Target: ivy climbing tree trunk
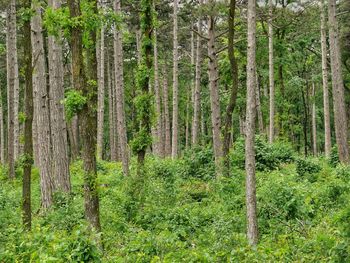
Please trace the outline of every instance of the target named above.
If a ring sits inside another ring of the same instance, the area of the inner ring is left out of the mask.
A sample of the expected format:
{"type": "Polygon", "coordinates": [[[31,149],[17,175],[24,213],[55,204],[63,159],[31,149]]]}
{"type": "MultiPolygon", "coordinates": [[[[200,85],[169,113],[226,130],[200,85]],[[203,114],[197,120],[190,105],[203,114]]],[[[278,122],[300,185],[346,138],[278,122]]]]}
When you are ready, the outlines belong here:
{"type": "Polygon", "coordinates": [[[245,145],[245,158],[246,180],[246,197],[247,219],[247,238],[251,246],[256,246],[258,242],[258,230],[256,200],[256,188],[255,165],[255,151],[254,147],[255,143],[255,131],[256,109],[255,100],[256,78],[255,76],[256,72],[256,0],[248,0],[248,14],[247,18],[248,24],[248,37],[247,60],[247,97],[246,120],[245,134],[246,138],[245,145]]]}
{"type": "Polygon", "coordinates": [[[52,205],[52,200],[53,182],[51,164],[52,160],[51,151],[51,144],[50,139],[51,135],[50,126],[50,122],[49,99],[47,91],[45,58],[44,45],[41,11],[42,9],[38,2],[32,3],[32,7],[35,12],[32,17],[31,26],[32,32],[31,39],[32,43],[33,71],[34,106],[35,108],[34,113],[36,116],[36,123],[37,135],[36,142],[38,145],[38,156],[40,176],[41,195],[42,207],[44,211],[52,205]]]}
{"type": "MultiPolygon", "coordinates": [[[[71,42],[73,83],[75,90],[85,97],[86,101],[81,109],[78,113],[79,120],[81,127],[82,156],[84,171],[84,197],[85,215],[91,227],[99,231],[101,230],[99,214],[99,200],[97,188],[96,147],[97,118],[95,109],[97,105],[97,72],[96,49],[94,44],[96,40],[96,33],[95,29],[90,29],[90,37],[92,42],[87,51],[87,56],[88,66],[85,68],[83,57],[83,45],[82,26],[71,27],[71,42]]],[[[71,19],[76,19],[81,16],[80,4],[80,0],[69,0],[68,3],[71,19]]],[[[96,13],[97,9],[96,3],[93,4],[93,12],[96,13]]]]}
{"type": "Polygon", "coordinates": [[[329,158],[331,151],[331,136],[330,113],[329,96],[328,83],[328,75],[327,52],[327,42],[326,19],[326,13],[324,4],[324,0],[320,0],[321,6],[320,10],[321,14],[321,43],[322,59],[322,63],[323,97],[323,102],[324,120],[325,150],[325,156],[329,158]]]}
{"type": "Polygon", "coordinates": [[[178,152],[178,123],[179,113],[178,86],[178,0],[174,0],[173,5],[173,107],[172,130],[173,130],[172,137],[172,159],[176,159],[178,152]]]}
{"type": "Polygon", "coordinates": [[[344,84],[342,74],[341,60],[341,56],[339,38],[339,32],[337,19],[336,14],[336,0],[329,0],[328,10],[329,20],[329,31],[330,53],[332,80],[333,96],[334,114],[335,126],[336,140],[338,148],[338,152],[340,161],[344,163],[349,163],[349,148],[347,132],[348,129],[347,124],[347,119],[345,107],[344,84]]]}
{"type": "Polygon", "coordinates": [[[270,87],[269,110],[269,142],[272,143],[274,139],[274,129],[275,107],[275,97],[274,76],[274,58],[273,37],[273,4],[272,0],[269,0],[269,18],[268,27],[269,49],[269,83],[270,87]]]}
{"type": "MultiPolygon", "coordinates": [[[[52,171],[54,187],[55,191],[59,191],[70,192],[71,188],[69,169],[68,148],[67,130],[64,109],[62,102],[64,98],[64,91],[62,47],[60,40],[61,33],[59,33],[58,37],[51,35],[48,36],[48,53],[50,96],[50,111],[52,151],[52,171]]],[[[48,5],[54,10],[56,10],[62,6],[60,0],[49,0],[48,5]]]]}

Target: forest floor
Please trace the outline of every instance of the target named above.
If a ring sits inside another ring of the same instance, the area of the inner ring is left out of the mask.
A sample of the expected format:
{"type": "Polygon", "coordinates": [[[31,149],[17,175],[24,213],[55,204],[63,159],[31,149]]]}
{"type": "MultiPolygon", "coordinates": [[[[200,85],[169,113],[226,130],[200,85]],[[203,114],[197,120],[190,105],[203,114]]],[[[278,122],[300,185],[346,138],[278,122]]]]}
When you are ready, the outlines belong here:
{"type": "Polygon", "coordinates": [[[211,151],[207,149],[188,152],[183,158],[174,161],[166,159],[148,158],[146,164],[147,175],[142,178],[131,176],[125,179],[121,174],[121,168],[118,164],[103,161],[98,163],[98,178],[103,247],[103,251],[97,243],[96,235],[88,232],[84,218],[83,195],[83,173],[80,160],[71,165],[71,174],[73,190],[71,195],[55,194],[55,206],[44,216],[39,212],[40,196],[38,172],[34,169],[32,184],[33,219],[32,232],[23,232],[21,225],[21,174],[13,183],[5,180],[6,174],[2,175],[0,191],[0,262],[350,262],[350,168],[339,164],[333,168],[325,158],[294,159],[285,163],[279,162],[278,167],[257,172],[257,193],[260,242],[256,250],[249,249],[245,235],[246,226],[245,209],[245,171],[233,165],[229,177],[215,178],[211,151]]]}

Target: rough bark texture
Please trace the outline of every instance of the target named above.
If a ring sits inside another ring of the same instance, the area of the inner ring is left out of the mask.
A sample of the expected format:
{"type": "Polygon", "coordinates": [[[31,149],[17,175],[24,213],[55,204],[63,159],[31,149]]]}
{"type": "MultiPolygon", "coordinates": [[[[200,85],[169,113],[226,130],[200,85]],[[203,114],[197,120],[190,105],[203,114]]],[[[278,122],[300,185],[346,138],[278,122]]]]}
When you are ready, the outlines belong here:
{"type": "MultiPolygon", "coordinates": [[[[224,130],[223,153],[225,157],[228,155],[231,144],[232,130],[232,120],[233,112],[235,108],[236,104],[238,89],[238,68],[237,61],[235,56],[234,51],[235,22],[235,18],[236,0],[231,0],[230,5],[228,23],[229,27],[228,40],[228,55],[230,62],[231,69],[232,81],[231,93],[229,103],[226,109],[226,111],[224,130]]],[[[227,166],[229,162],[226,160],[225,166],[227,166]]]]}
{"type": "MultiPolygon", "coordinates": [[[[125,119],[124,104],[124,89],[123,66],[123,60],[122,37],[122,33],[116,25],[114,32],[114,45],[115,81],[116,93],[117,121],[118,137],[119,141],[121,158],[122,160],[123,172],[126,177],[129,173],[129,162],[126,125],[125,119]]],[[[117,15],[121,15],[121,0],[116,0],[114,8],[117,15]]]]}
{"type": "Polygon", "coordinates": [[[173,130],[172,137],[172,157],[173,159],[177,157],[178,151],[178,126],[179,110],[178,106],[179,102],[178,97],[178,18],[177,20],[178,12],[178,0],[174,0],[173,5],[173,107],[172,130],[173,130]]]}
{"type": "Polygon", "coordinates": [[[209,38],[208,43],[208,55],[209,59],[208,66],[209,81],[210,99],[211,112],[212,132],[213,144],[215,160],[217,174],[221,173],[223,152],[221,136],[221,121],[220,112],[219,89],[218,80],[219,78],[217,56],[215,48],[215,35],[214,22],[215,18],[210,15],[208,19],[208,34],[209,38]]]}
{"type": "Polygon", "coordinates": [[[269,82],[270,90],[269,95],[270,93],[269,108],[269,142],[272,143],[274,139],[274,120],[275,104],[275,100],[274,73],[274,60],[273,39],[273,4],[272,0],[269,0],[269,21],[268,26],[269,48],[269,82]]]}
{"type": "Polygon", "coordinates": [[[329,13],[329,33],[331,66],[332,78],[333,98],[334,110],[335,128],[336,138],[338,149],[339,158],[341,162],[345,163],[349,163],[349,148],[347,137],[347,119],[345,107],[344,86],[342,74],[341,60],[341,56],[339,38],[339,33],[338,24],[336,16],[336,0],[329,0],[328,15],[329,13]]]}
{"type": "Polygon", "coordinates": [[[14,39],[13,47],[11,47],[11,51],[14,58],[14,104],[13,106],[14,114],[14,161],[18,160],[20,153],[20,144],[19,140],[20,136],[19,113],[19,79],[18,64],[17,43],[16,21],[16,16],[15,16],[13,17],[12,17],[15,28],[15,33],[13,37],[14,39]]]}
{"type": "Polygon", "coordinates": [[[171,135],[170,120],[169,107],[168,92],[169,94],[168,85],[167,72],[165,67],[164,65],[163,72],[163,94],[164,114],[164,119],[165,139],[165,143],[164,148],[165,156],[170,156],[171,154],[171,135]]]}
{"type": "MultiPolygon", "coordinates": [[[[48,36],[48,52],[49,72],[50,94],[51,133],[52,145],[52,170],[54,189],[59,191],[70,192],[71,187],[69,170],[68,147],[67,130],[64,109],[62,102],[64,98],[63,68],[62,53],[62,47],[59,38],[54,36],[48,36]]],[[[60,0],[51,0],[47,2],[49,6],[54,9],[60,8],[61,4],[60,0]]]]}
{"type": "MultiPolygon", "coordinates": [[[[202,21],[200,18],[198,21],[198,33],[196,41],[196,55],[195,76],[195,81],[194,96],[193,101],[194,99],[193,114],[192,139],[192,144],[196,146],[199,142],[200,121],[201,107],[201,67],[202,59],[201,55],[202,45],[202,40],[199,34],[201,34],[202,30],[202,21]]],[[[202,0],[200,0],[199,5],[203,4],[202,3],[202,0]]]]}
{"type": "Polygon", "coordinates": [[[316,155],[317,155],[317,135],[316,118],[316,111],[315,94],[315,85],[316,84],[312,83],[312,134],[313,150],[313,154],[316,155]]]}
{"type": "Polygon", "coordinates": [[[256,0],[248,0],[248,38],[247,61],[247,98],[246,121],[246,127],[245,158],[246,180],[246,196],[247,218],[247,237],[249,242],[252,246],[256,246],[258,242],[258,232],[256,198],[256,188],[255,165],[255,151],[254,147],[255,143],[255,127],[256,107],[255,102],[256,76],[255,78],[256,70],[256,0]]]}
{"type": "Polygon", "coordinates": [[[324,141],[325,149],[325,156],[329,158],[331,151],[331,136],[330,113],[329,96],[328,83],[328,76],[327,53],[327,42],[326,19],[326,13],[324,4],[324,0],[321,0],[321,40],[322,62],[322,69],[323,91],[323,100],[324,122],[324,127],[325,143],[324,141]]]}
{"type": "Polygon", "coordinates": [[[103,150],[104,120],[104,112],[105,104],[104,106],[105,88],[105,72],[104,68],[105,64],[104,39],[104,26],[101,26],[100,37],[98,41],[96,50],[97,54],[98,76],[98,103],[97,107],[98,111],[97,120],[97,157],[102,160],[103,156],[103,150]]]}
{"type": "MultiPolygon", "coordinates": [[[[23,173],[22,196],[22,216],[23,224],[26,229],[31,229],[31,173],[33,162],[33,150],[32,129],[33,115],[34,111],[33,98],[32,67],[32,57],[31,34],[31,29],[30,20],[28,19],[24,21],[23,29],[24,33],[24,51],[25,57],[24,61],[25,65],[25,114],[26,116],[24,126],[24,155],[25,157],[23,165],[23,173]]],[[[24,8],[31,8],[31,0],[26,0],[24,3],[24,8]]]]}
{"type": "MultiPolygon", "coordinates": [[[[71,29],[71,40],[73,85],[75,89],[88,99],[87,103],[83,107],[78,113],[79,120],[81,127],[82,156],[84,169],[84,197],[85,215],[92,228],[96,229],[97,231],[101,230],[99,215],[99,200],[96,182],[97,177],[96,160],[96,148],[97,118],[95,108],[97,105],[97,89],[96,85],[90,83],[87,79],[97,81],[97,67],[95,46],[93,44],[87,51],[87,56],[88,65],[86,73],[83,58],[82,27],[78,26],[71,29]]],[[[80,4],[80,0],[69,0],[68,3],[71,18],[73,19],[81,15],[80,4]]],[[[96,32],[93,31],[89,34],[94,44],[96,40],[96,32]]],[[[97,7],[95,6],[95,12],[97,12],[97,7]]]]}
{"type": "Polygon", "coordinates": [[[34,113],[36,116],[36,123],[37,135],[36,142],[38,145],[38,153],[40,177],[41,195],[42,207],[44,210],[48,208],[52,205],[52,195],[53,185],[51,165],[52,160],[51,151],[51,144],[50,139],[51,135],[50,126],[49,95],[47,91],[45,59],[45,58],[42,28],[41,7],[37,4],[32,4],[32,8],[35,10],[35,14],[32,18],[31,24],[32,32],[31,38],[32,36],[33,76],[34,104],[35,109],[34,113]]]}

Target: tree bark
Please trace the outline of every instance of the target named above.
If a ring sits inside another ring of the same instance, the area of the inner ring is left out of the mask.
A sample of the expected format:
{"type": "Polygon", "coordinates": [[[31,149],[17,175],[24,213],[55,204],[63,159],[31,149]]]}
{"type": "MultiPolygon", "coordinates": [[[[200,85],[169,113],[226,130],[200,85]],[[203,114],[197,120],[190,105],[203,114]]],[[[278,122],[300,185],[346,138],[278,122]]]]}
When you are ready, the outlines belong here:
{"type": "Polygon", "coordinates": [[[163,73],[163,94],[164,114],[164,119],[165,139],[165,144],[164,148],[165,156],[171,156],[171,137],[170,118],[169,109],[168,82],[166,66],[164,64],[163,73]]]}
{"type": "Polygon", "coordinates": [[[41,195],[42,207],[44,211],[52,205],[52,200],[53,182],[51,166],[52,158],[50,136],[51,138],[50,122],[49,99],[49,95],[47,91],[46,72],[44,45],[42,22],[41,13],[42,7],[37,3],[32,3],[32,7],[35,12],[31,22],[32,36],[31,34],[32,39],[33,73],[34,106],[35,108],[37,136],[36,141],[38,145],[38,154],[40,177],[41,195]]]}
{"type": "Polygon", "coordinates": [[[316,110],[315,93],[315,85],[316,84],[312,83],[312,118],[312,129],[313,153],[316,157],[317,153],[317,135],[316,118],[316,110]]]}
{"type": "Polygon", "coordinates": [[[336,139],[337,142],[339,158],[342,163],[349,163],[349,147],[347,137],[347,119],[345,107],[344,84],[342,74],[341,60],[341,56],[339,38],[339,33],[338,24],[336,16],[336,0],[329,0],[328,12],[329,18],[329,38],[330,44],[332,81],[333,93],[334,114],[336,139]]]}
{"type": "Polygon", "coordinates": [[[264,127],[262,111],[261,106],[260,95],[260,91],[259,80],[257,72],[256,73],[256,105],[258,121],[259,132],[260,134],[264,133],[264,127]]]}
{"type": "Polygon", "coordinates": [[[324,0],[321,0],[321,39],[322,61],[322,68],[323,90],[323,94],[324,118],[325,150],[325,156],[330,158],[331,149],[332,145],[331,144],[331,136],[330,113],[329,99],[328,80],[328,76],[327,53],[327,43],[326,20],[326,13],[324,4],[324,0]]]}
{"type": "Polygon", "coordinates": [[[178,97],[178,18],[177,20],[178,12],[178,0],[174,0],[173,5],[173,107],[172,130],[173,130],[172,137],[172,159],[176,158],[178,154],[178,125],[179,111],[178,107],[179,102],[178,97]]]}
{"type": "MultiPolygon", "coordinates": [[[[74,88],[84,96],[87,100],[83,107],[78,113],[79,120],[81,127],[82,155],[84,170],[84,197],[85,215],[91,227],[99,231],[101,230],[99,214],[99,200],[97,188],[96,151],[97,115],[94,108],[97,106],[97,86],[91,83],[93,81],[97,81],[96,47],[92,44],[87,51],[87,59],[88,63],[86,72],[83,57],[82,28],[80,25],[75,27],[71,28],[71,41],[72,63],[73,67],[72,71],[74,88]]],[[[80,4],[80,0],[69,0],[68,3],[71,18],[74,19],[81,16],[80,4]]],[[[94,44],[96,41],[96,31],[90,31],[90,37],[94,44]]],[[[97,13],[97,7],[95,3],[94,8],[94,13],[97,13]]]]}
{"type": "MultiPolygon", "coordinates": [[[[6,148],[5,141],[5,137],[4,128],[5,130],[4,123],[4,114],[3,109],[2,100],[0,100],[0,148],[0,164],[3,165],[4,165],[6,161],[5,158],[5,146],[6,148]]],[[[0,91],[0,97],[2,96],[0,91]]]]}
{"type": "Polygon", "coordinates": [[[215,49],[215,34],[214,21],[215,19],[211,14],[208,19],[208,34],[209,38],[208,45],[208,55],[209,59],[208,66],[210,96],[211,114],[213,144],[216,168],[217,175],[220,175],[222,166],[221,164],[223,155],[223,151],[221,137],[221,123],[220,110],[219,91],[218,78],[219,80],[218,69],[217,55],[215,49]]]}
{"type": "Polygon", "coordinates": [[[255,102],[256,76],[255,78],[256,70],[256,0],[248,0],[248,38],[247,61],[247,88],[246,131],[245,153],[246,185],[246,196],[247,218],[247,237],[251,246],[256,246],[258,242],[258,230],[257,215],[256,192],[255,162],[255,151],[254,147],[255,143],[255,129],[256,107],[255,102]]]}
{"type": "Polygon", "coordinates": [[[270,110],[269,117],[269,143],[272,143],[274,139],[274,128],[275,106],[275,100],[274,73],[274,58],[273,37],[273,4],[272,0],[269,0],[269,21],[268,25],[269,45],[269,83],[270,87],[269,95],[270,93],[269,108],[269,112],[270,110]]]}
{"type": "MultiPolygon", "coordinates": [[[[109,135],[110,155],[110,160],[113,161],[117,161],[116,153],[117,153],[115,142],[115,135],[116,137],[115,129],[115,125],[114,124],[116,120],[116,117],[114,113],[114,89],[112,83],[112,78],[111,73],[112,75],[111,67],[109,59],[110,56],[108,54],[107,59],[107,66],[108,86],[108,103],[109,109],[108,107],[109,125],[109,135]]],[[[113,73],[114,75],[114,70],[113,73]]]]}
{"type": "MultiPolygon", "coordinates": [[[[64,91],[62,47],[59,38],[51,35],[52,36],[48,36],[48,52],[49,72],[50,94],[51,133],[52,145],[52,169],[54,188],[55,191],[59,191],[70,192],[71,188],[69,169],[68,148],[67,130],[65,118],[64,108],[61,102],[64,98],[64,91]]],[[[49,0],[48,3],[49,7],[53,8],[54,10],[60,8],[61,4],[60,0],[49,0]]]]}

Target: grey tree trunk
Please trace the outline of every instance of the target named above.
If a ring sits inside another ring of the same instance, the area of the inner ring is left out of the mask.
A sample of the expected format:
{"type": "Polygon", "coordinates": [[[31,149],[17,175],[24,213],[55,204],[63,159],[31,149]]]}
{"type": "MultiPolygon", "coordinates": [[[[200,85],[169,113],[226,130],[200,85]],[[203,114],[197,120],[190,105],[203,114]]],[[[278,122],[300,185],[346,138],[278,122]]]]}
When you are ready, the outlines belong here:
{"type": "Polygon", "coordinates": [[[315,85],[316,84],[312,83],[312,118],[312,135],[313,149],[313,153],[316,157],[317,153],[317,135],[316,118],[316,111],[315,94],[315,85]]]}
{"type": "Polygon", "coordinates": [[[341,56],[339,38],[339,33],[338,24],[336,16],[336,0],[329,0],[328,12],[329,18],[329,34],[331,66],[332,78],[333,98],[334,110],[335,128],[336,138],[338,149],[339,158],[341,162],[345,163],[349,163],[349,147],[347,137],[347,119],[345,107],[344,86],[342,74],[341,60],[341,56]]]}
{"type": "Polygon", "coordinates": [[[260,95],[260,89],[258,75],[256,71],[256,106],[258,119],[259,131],[260,134],[264,133],[264,129],[263,118],[261,106],[260,95]]]}
{"type": "Polygon", "coordinates": [[[208,19],[208,34],[209,38],[208,45],[208,56],[209,58],[208,67],[210,96],[211,112],[212,134],[213,138],[213,144],[215,160],[216,168],[217,175],[221,174],[223,151],[221,135],[221,120],[220,111],[219,88],[218,82],[219,76],[218,69],[217,56],[215,48],[215,35],[214,22],[215,18],[210,15],[208,19]]]}
{"type": "Polygon", "coordinates": [[[247,61],[247,98],[246,121],[245,159],[246,179],[246,196],[247,218],[247,237],[251,246],[256,246],[258,242],[258,229],[257,216],[256,193],[255,161],[255,151],[254,147],[255,143],[255,130],[256,108],[255,102],[256,76],[255,78],[256,70],[256,0],[248,0],[248,38],[247,61]]]}
{"type": "MultiPolygon", "coordinates": [[[[13,53],[14,59],[14,74],[15,72],[14,79],[14,130],[14,158],[16,161],[19,157],[20,153],[20,140],[19,142],[20,135],[19,114],[19,78],[18,65],[17,44],[17,33],[15,29],[14,41],[14,45],[15,46],[11,47],[13,53]]],[[[13,19],[15,20],[14,24],[16,27],[16,15],[13,19]]]]}
{"type": "Polygon", "coordinates": [[[173,41],[173,107],[172,130],[173,130],[172,137],[172,159],[176,158],[178,154],[178,114],[179,116],[178,108],[179,104],[178,97],[178,21],[177,17],[178,13],[178,0],[174,0],[173,5],[173,41]]]}
{"type": "Polygon", "coordinates": [[[269,21],[268,25],[269,45],[269,76],[270,94],[270,98],[269,105],[270,109],[269,118],[269,142],[272,143],[274,139],[274,120],[275,104],[275,100],[274,73],[274,60],[273,39],[273,4],[272,0],[269,0],[269,21]]]}
{"type": "Polygon", "coordinates": [[[322,69],[323,91],[323,103],[324,119],[325,149],[325,156],[329,158],[331,151],[331,135],[330,114],[329,96],[328,83],[328,79],[327,50],[327,42],[326,19],[326,13],[324,4],[324,0],[321,0],[321,40],[322,62],[322,69]]]}
{"type": "Polygon", "coordinates": [[[164,114],[164,118],[165,138],[165,144],[164,148],[165,156],[171,156],[171,137],[170,118],[169,110],[168,91],[168,85],[167,72],[165,67],[164,65],[163,72],[163,94],[164,114]]]}
{"type": "MultiPolygon", "coordinates": [[[[129,173],[129,160],[127,140],[127,135],[125,118],[124,105],[124,90],[123,67],[123,59],[122,36],[122,32],[115,25],[114,32],[114,49],[115,77],[116,95],[117,117],[117,122],[118,136],[123,169],[123,172],[126,177],[129,173]]],[[[121,15],[121,0],[115,0],[115,12],[117,15],[121,15]]]]}
{"type": "MultiPolygon", "coordinates": [[[[48,36],[48,53],[49,71],[50,93],[51,134],[52,146],[52,173],[54,186],[54,190],[59,191],[70,192],[71,188],[69,169],[68,148],[67,130],[65,118],[64,108],[61,102],[64,98],[63,68],[62,47],[59,38],[54,36],[48,36]]],[[[49,7],[53,8],[54,10],[60,8],[61,4],[60,0],[49,0],[48,3],[49,7]]]]}
{"type": "MultiPolygon", "coordinates": [[[[0,164],[3,165],[4,165],[6,161],[5,158],[5,150],[6,144],[5,146],[4,128],[4,116],[3,111],[2,100],[0,100],[0,164]]],[[[1,91],[0,93],[0,98],[1,96],[1,91]]]]}
{"type": "Polygon", "coordinates": [[[50,133],[50,125],[49,98],[47,92],[45,61],[45,57],[42,30],[43,32],[41,13],[41,7],[37,4],[32,3],[32,7],[35,13],[32,17],[31,23],[32,31],[32,40],[33,72],[34,107],[35,108],[34,113],[36,116],[36,127],[37,135],[36,142],[38,145],[38,154],[40,177],[41,195],[42,207],[44,210],[48,208],[52,205],[52,195],[53,185],[51,169],[51,164],[52,160],[51,156],[50,133]]]}
{"type": "Polygon", "coordinates": [[[112,78],[111,73],[112,75],[111,67],[109,59],[110,56],[108,54],[107,59],[107,66],[108,86],[108,101],[109,109],[108,107],[109,129],[109,137],[110,153],[110,157],[111,161],[116,161],[117,159],[116,155],[117,153],[115,142],[115,138],[116,134],[114,129],[115,125],[114,124],[116,120],[116,116],[114,116],[114,89],[112,83],[112,78]]]}
{"type": "Polygon", "coordinates": [[[104,43],[104,26],[102,26],[101,29],[100,33],[100,37],[97,43],[97,47],[96,50],[97,54],[98,76],[98,112],[97,119],[98,117],[97,124],[97,157],[102,160],[103,156],[103,145],[104,125],[104,112],[105,104],[104,106],[105,88],[105,78],[104,74],[105,72],[104,68],[105,64],[104,60],[105,56],[104,49],[105,44],[104,43]]]}

